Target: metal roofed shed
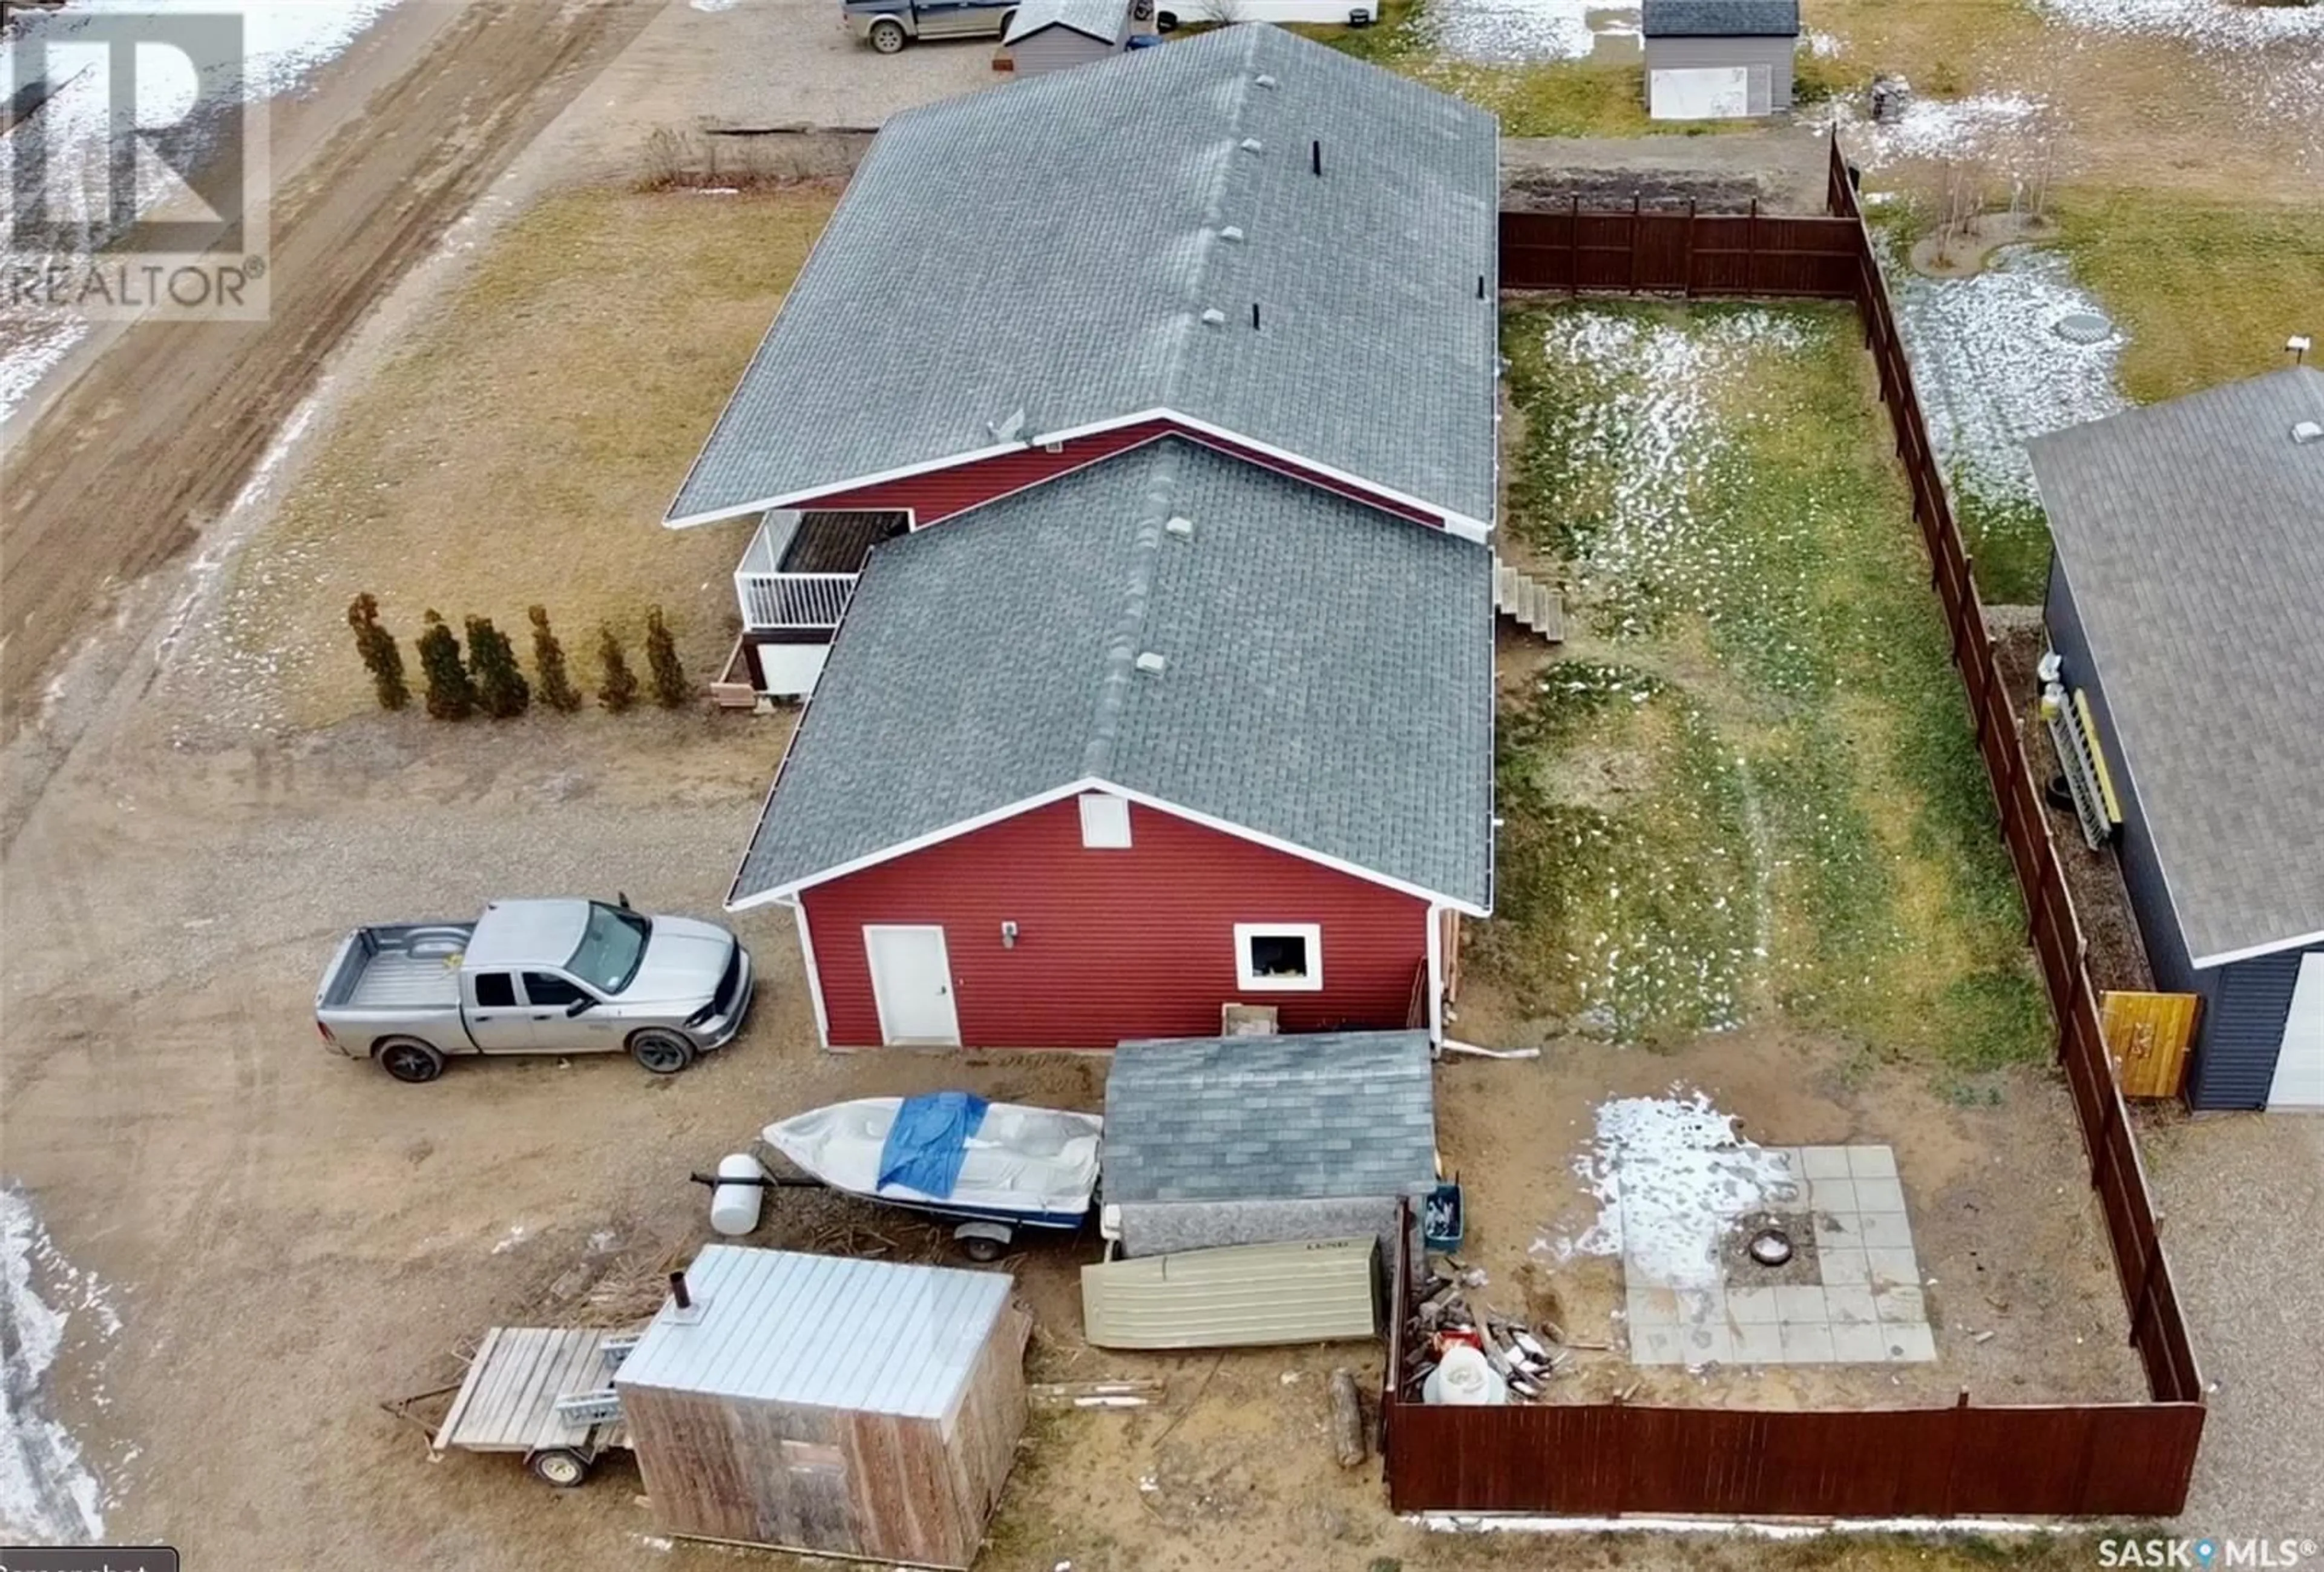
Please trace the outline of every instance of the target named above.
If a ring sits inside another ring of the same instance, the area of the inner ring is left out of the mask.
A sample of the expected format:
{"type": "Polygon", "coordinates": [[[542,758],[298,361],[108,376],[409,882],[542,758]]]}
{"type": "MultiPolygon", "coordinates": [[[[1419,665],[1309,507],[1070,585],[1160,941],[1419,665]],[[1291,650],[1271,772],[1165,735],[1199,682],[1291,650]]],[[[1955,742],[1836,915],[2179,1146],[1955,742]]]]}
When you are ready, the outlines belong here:
{"type": "Polygon", "coordinates": [[[2082,691],[2121,801],[2120,866],[2158,987],[2203,997],[2187,1096],[2197,1108],[2324,1107],[2324,641],[2317,636],[2324,595],[2324,442],[2301,440],[2301,422],[2324,423],[2324,371],[2297,365],[2034,439],[2027,444],[2054,547],[2044,621],[2069,688],[2082,691]]]}
{"type": "Polygon", "coordinates": [[[1012,14],[1002,42],[1020,79],[1107,58],[1124,50],[1130,29],[1128,0],[1025,0],[1012,14]]]}
{"type": "Polygon", "coordinates": [[[1373,1236],[1393,1251],[1398,1199],[1428,1196],[1437,1179],[1433,1073],[1427,1033],[1416,1031],[1169,1040],[1122,1043],[1110,1070],[1101,1165],[1103,1229],[1128,1258],[1236,1245],[1373,1236]]]}
{"type": "Polygon", "coordinates": [[[1010,1303],[1014,1281],[1006,1274],[710,1244],[685,1271],[687,1304],[666,1302],[614,1376],[623,1414],[657,1520],[676,1535],[918,1565],[966,1567],[974,1558],[1011,1463],[1027,1413],[1021,1359],[1031,1320],[1010,1303]]]}
{"type": "Polygon", "coordinates": [[[1640,23],[1650,118],[1670,120],[1755,117],[1788,111],[1794,106],[1794,65],[1801,27],[1798,0],[1644,0],[1640,23]]]}

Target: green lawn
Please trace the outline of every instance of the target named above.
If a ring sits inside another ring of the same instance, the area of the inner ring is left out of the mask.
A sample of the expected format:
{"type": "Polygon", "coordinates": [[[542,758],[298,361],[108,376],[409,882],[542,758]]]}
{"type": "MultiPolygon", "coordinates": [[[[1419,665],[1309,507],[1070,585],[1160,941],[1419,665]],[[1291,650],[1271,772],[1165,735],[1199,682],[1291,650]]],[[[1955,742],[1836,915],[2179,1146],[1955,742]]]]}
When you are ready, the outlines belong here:
{"type": "Polygon", "coordinates": [[[1505,527],[1563,562],[1577,630],[1563,659],[1505,717],[1499,772],[1504,827],[1499,917],[1484,930],[1480,955],[1536,1009],[1652,1044],[1770,1012],[1851,1035],[1874,1052],[1969,1072],[2042,1055],[2048,1030],[2023,939],[2023,917],[1886,430],[1848,309],[1583,305],[1512,311],[1504,319],[1511,391],[1525,421],[1505,527]]]}

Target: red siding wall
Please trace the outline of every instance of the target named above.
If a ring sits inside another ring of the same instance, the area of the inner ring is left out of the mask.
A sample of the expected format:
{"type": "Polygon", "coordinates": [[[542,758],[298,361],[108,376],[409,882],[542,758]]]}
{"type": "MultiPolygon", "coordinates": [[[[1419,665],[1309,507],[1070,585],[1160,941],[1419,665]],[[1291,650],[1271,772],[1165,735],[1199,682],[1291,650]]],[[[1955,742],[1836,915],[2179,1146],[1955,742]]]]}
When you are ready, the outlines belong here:
{"type": "Polygon", "coordinates": [[[964,1046],[974,1048],[1106,1048],[1130,1037],[1216,1035],[1222,1002],[1277,1004],[1283,1031],[1404,1027],[1416,970],[1425,960],[1427,905],[1414,897],[1133,804],[1131,849],[1084,849],[1077,805],[1071,798],[803,892],[833,1046],[865,1048],[882,1040],[862,932],[866,924],[939,924],[945,929],[964,1046]],[[1324,988],[1317,993],[1239,992],[1232,927],[1238,921],[1319,922],[1324,988]],[[1014,949],[1001,945],[1003,921],[1019,925],[1014,949]]]}
{"type": "Polygon", "coordinates": [[[901,479],[823,495],[791,504],[806,510],[912,510],[917,526],[924,526],[1155,439],[1174,433],[1333,492],[1434,527],[1443,527],[1439,514],[1387,501],[1358,486],[1332,480],[1228,441],[1181,430],[1169,422],[1157,420],[1070,440],[1056,455],[1035,448],[901,479]]]}

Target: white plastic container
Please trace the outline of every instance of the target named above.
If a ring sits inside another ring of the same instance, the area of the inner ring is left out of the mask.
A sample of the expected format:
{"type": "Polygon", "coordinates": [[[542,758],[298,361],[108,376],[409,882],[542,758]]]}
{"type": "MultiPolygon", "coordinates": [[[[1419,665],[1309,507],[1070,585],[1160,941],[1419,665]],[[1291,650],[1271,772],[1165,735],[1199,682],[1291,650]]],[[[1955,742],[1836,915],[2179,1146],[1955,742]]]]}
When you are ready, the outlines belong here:
{"type": "Polygon", "coordinates": [[[1438,1367],[1430,1373],[1423,1385],[1423,1401],[1433,1405],[1493,1406],[1507,1404],[1507,1382],[1492,1369],[1483,1352],[1462,1344],[1446,1348],[1438,1367]]]}
{"type": "MultiPolygon", "coordinates": [[[[713,1188],[710,1210],[710,1222],[715,1232],[726,1237],[740,1237],[752,1233],[759,1225],[764,1191],[757,1182],[721,1183],[713,1188]]],[[[721,1158],[716,1171],[719,1180],[761,1180],[766,1176],[757,1158],[746,1153],[734,1153],[721,1158]]]]}

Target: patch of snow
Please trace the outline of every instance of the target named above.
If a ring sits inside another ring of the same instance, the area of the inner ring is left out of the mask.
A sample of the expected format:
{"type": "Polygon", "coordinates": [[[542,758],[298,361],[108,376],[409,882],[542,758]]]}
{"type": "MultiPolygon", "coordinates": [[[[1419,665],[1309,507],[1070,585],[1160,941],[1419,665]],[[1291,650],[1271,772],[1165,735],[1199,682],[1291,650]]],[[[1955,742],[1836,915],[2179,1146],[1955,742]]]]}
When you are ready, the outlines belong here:
{"type": "Polygon", "coordinates": [[[1985,94],[1952,100],[1910,97],[1897,119],[1880,123],[1857,117],[1849,106],[1835,101],[1834,117],[1848,129],[1847,148],[1858,163],[1867,169],[1904,159],[1982,159],[2021,153],[2050,128],[2041,102],[2024,95],[1985,94]]]}
{"type": "Polygon", "coordinates": [[[690,0],[691,7],[699,12],[713,14],[722,13],[734,8],[740,0],[690,0]]]}
{"type": "Polygon", "coordinates": [[[1638,7],[1609,5],[1592,0],[1437,0],[1423,13],[1422,33],[1440,53],[1475,60],[1513,62],[1587,59],[1599,48],[1599,40],[1636,39],[1639,31],[1638,7]]]}
{"type": "Polygon", "coordinates": [[[2235,0],[2038,0],[2039,7],[2071,24],[2095,31],[2178,36],[2200,44],[2219,47],[2253,47],[2282,38],[2324,37],[2324,5],[2236,4],[2235,0]]]}
{"type": "Polygon", "coordinates": [[[1818,32],[1812,32],[1807,34],[1807,42],[1810,53],[1816,58],[1833,58],[1840,54],[1843,46],[1841,41],[1833,34],[1818,32]]]}
{"type": "Polygon", "coordinates": [[[1933,447],[1959,488],[1991,504],[2034,504],[2035,498],[2026,439],[2113,414],[2128,406],[2115,380],[2125,338],[2118,328],[2094,342],[2077,343],[2053,331],[2060,320],[2080,313],[2101,315],[2096,298],[2074,281],[2065,257],[2036,246],[2006,247],[1975,278],[1938,281],[1892,266],[1891,291],[1933,447]]]}
{"type": "Polygon", "coordinates": [[[105,1494],[73,1435],[47,1412],[49,1374],[65,1345],[65,1334],[75,1311],[86,1311],[98,1336],[110,1341],[122,1325],[102,1284],[93,1275],[73,1269],[56,1249],[28,1196],[14,1185],[0,1185],[0,1534],[13,1542],[40,1544],[88,1543],[103,1540],[105,1494]]]}
{"type": "Polygon", "coordinates": [[[521,1223],[512,1225],[505,1235],[492,1246],[491,1253],[497,1255],[508,1252],[522,1242],[528,1235],[530,1231],[527,1225],[521,1223]]]}
{"type": "Polygon", "coordinates": [[[1610,1099],[1595,1109],[1593,1146],[1574,1159],[1573,1170],[1600,1204],[1599,1216],[1581,1236],[1537,1241],[1533,1248],[1563,1262],[1577,1254],[1621,1256],[1628,1281],[1683,1289],[1717,1287],[1721,1281],[1720,1246],[1738,1217],[1767,1206],[1777,1187],[1796,1184],[1776,1155],[1738,1135],[1733,1117],[1718,1112],[1699,1089],[1689,1098],[1675,1083],[1666,1096],[1610,1099]]]}

